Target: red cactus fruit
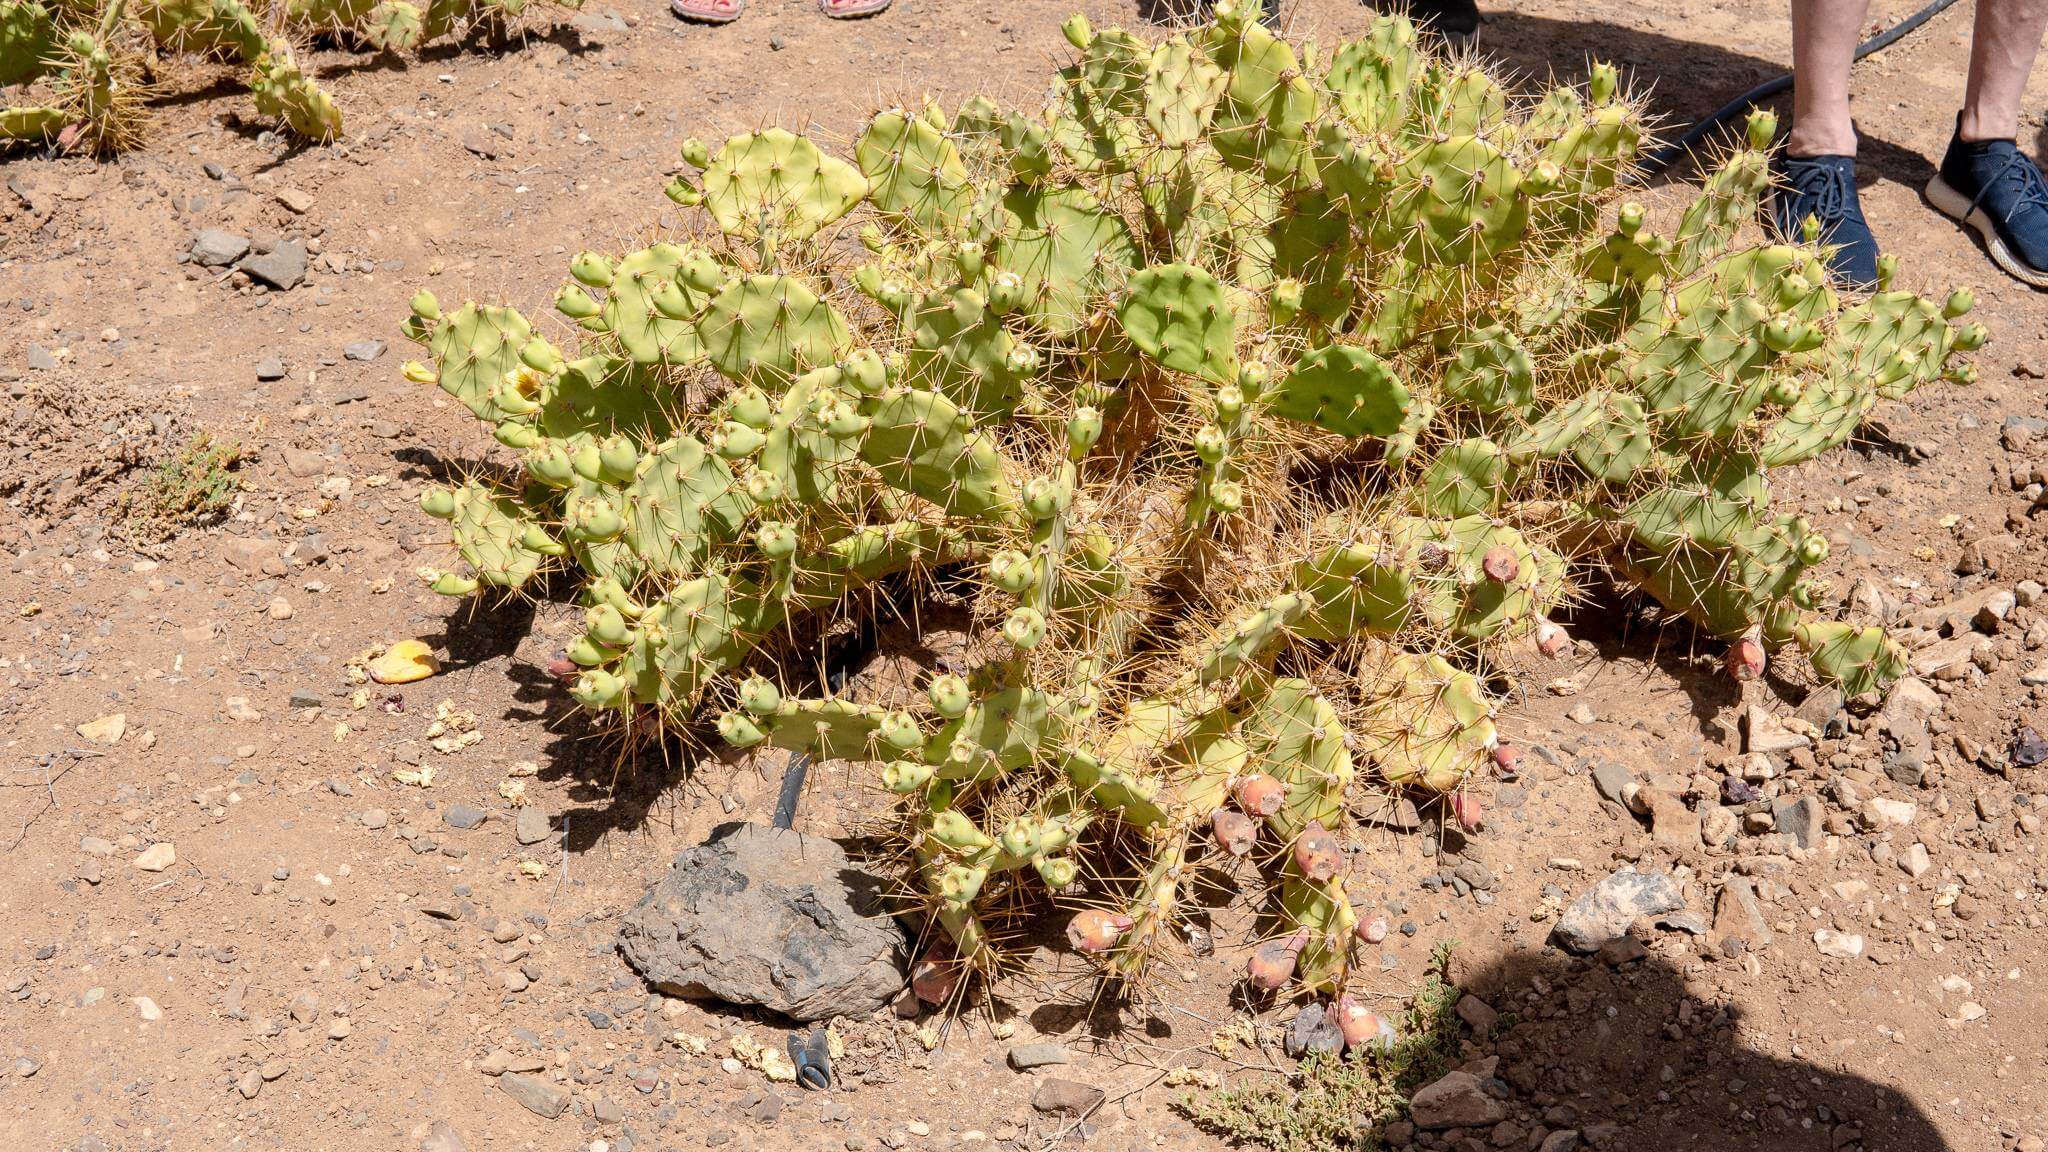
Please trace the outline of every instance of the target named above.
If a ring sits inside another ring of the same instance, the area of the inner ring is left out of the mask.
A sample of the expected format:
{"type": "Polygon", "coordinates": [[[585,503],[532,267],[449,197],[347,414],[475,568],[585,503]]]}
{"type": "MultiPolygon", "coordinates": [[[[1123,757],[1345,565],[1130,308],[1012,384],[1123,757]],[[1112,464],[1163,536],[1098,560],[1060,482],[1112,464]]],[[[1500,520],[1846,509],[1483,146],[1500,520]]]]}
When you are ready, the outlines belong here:
{"type": "Polygon", "coordinates": [[[1231,856],[1244,856],[1252,850],[1256,840],[1257,824],[1250,817],[1231,809],[1219,808],[1211,815],[1212,832],[1218,845],[1231,856]]]}
{"type": "Polygon", "coordinates": [[[1287,790],[1286,785],[1274,778],[1262,773],[1253,773],[1241,778],[1235,786],[1235,798],[1240,809],[1248,815],[1259,817],[1268,817],[1277,813],[1285,801],[1287,790]]]}

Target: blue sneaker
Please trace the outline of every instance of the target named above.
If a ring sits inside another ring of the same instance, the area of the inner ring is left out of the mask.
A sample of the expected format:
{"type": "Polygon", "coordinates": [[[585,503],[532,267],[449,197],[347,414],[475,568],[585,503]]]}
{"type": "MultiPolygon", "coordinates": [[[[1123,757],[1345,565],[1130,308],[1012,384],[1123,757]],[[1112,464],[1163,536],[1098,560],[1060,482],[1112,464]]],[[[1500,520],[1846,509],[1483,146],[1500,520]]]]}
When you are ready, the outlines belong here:
{"type": "Polygon", "coordinates": [[[1878,245],[1861,209],[1855,185],[1855,157],[1838,155],[1799,157],[1780,154],[1772,162],[1777,181],[1769,197],[1770,217],[1780,235],[1796,241],[1804,235],[1804,223],[1810,216],[1818,221],[1820,243],[1834,247],[1828,268],[1838,286],[1870,291],[1878,285],[1878,245]]]}
{"type": "Polygon", "coordinates": [[[1976,230],[1995,264],[2010,275],[2036,288],[2048,288],[2048,187],[2038,166],[2010,140],[1967,142],[1954,135],[1938,171],[1925,188],[1925,195],[1934,208],[1976,230]]]}

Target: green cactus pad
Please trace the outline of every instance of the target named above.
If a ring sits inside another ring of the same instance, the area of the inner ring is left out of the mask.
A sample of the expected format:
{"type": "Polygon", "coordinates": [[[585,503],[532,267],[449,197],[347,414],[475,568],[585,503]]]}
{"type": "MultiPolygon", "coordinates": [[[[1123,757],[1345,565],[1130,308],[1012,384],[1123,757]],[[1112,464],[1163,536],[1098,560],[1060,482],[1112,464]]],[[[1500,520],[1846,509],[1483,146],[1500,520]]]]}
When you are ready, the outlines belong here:
{"type": "Polygon", "coordinates": [[[1399,431],[1409,408],[1409,394],[1386,363],[1361,346],[1330,346],[1307,353],[1264,397],[1274,415],[1314,424],[1344,436],[1387,436],[1399,431]]]}
{"type": "Polygon", "coordinates": [[[1118,318],[1127,337],[1152,360],[1167,369],[1199,376],[1220,384],[1234,380],[1236,319],[1220,282],[1203,270],[1183,263],[1147,268],[1131,277],[1118,308],[1118,318]]]}

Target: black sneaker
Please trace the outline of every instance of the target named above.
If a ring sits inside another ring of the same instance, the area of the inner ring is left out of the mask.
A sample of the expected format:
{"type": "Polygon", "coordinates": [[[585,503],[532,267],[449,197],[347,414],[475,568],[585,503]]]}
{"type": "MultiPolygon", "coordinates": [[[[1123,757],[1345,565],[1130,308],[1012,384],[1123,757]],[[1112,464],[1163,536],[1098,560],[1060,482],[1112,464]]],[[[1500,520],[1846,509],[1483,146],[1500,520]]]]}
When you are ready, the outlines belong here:
{"type": "Polygon", "coordinates": [[[1855,185],[1855,158],[1850,156],[1796,157],[1780,153],[1772,162],[1777,181],[1769,196],[1769,215],[1779,234],[1794,241],[1804,236],[1805,223],[1810,216],[1819,223],[1819,241],[1833,249],[1827,264],[1837,286],[1870,291],[1878,285],[1878,244],[1862,212],[1855,185]]]}
{"type": "Polygon", "coordinates": [[[2010,140],[1967,142],[1953,135],[1941,165],[1924,190],[1927,200],[1940,211],[1976,230],[1995,264],[2010,275],[2036,288],[2048,288],[2048,187],[2038,166],[2010,140]]]}

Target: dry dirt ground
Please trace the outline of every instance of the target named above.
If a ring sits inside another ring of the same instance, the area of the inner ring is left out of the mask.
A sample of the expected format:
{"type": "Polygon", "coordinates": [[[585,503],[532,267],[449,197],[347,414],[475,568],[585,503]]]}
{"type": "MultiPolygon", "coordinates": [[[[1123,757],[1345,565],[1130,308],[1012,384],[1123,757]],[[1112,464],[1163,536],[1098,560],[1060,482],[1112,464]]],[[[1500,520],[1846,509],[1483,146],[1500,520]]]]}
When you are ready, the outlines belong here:
{"type": "MultiPolygon", "coordinates": [[[[395,331],[412,291],[505,299],[541,314],[570,252],[646,233],[669,207],[658,193],[680,138],[805,119],[842,138],[880,98],[1032,90],[1048,71],[1071,0],[902,0],[880,20],[832,24],[801,0],[757,0],[743,24],[712,31],[599,0],[568,26],[508,52],[441,50],[405,65],[318,51],[311,59],[350,120],[343,143],[291,151],[245,120],[246,96],[204,68],[172,76],[149,147],[111,163],[31,156],[0,163],[0,606],[0,1149],[416,1149],[439,1121],[469,1149],[931,1149],[1216,1146],[1173,1111],[1164,1073],[1183,1064],[1241,1084],[1282,1063],[1277,1050],[1212,1053],[1251,925],[1219,905],[1213,956],[1181,955],[1149,998],[1095,1012],[1084,967],[1058,952],[960,1018],[932,1053],[894,1016],[847,1023],[842,1091],[805,1094],[719,1062],[734,1034],[781,1041],[773,1022],[651,996],[613,952],[614,919],[675,854],[727,818],[765,819],[775,782],[761,765],[616,763],[578,734],[540,667],[573,627],[564,606],[476,618],[412,580],[436,534],[413,500],[434,473],[486,449],[479,424],[397,373],[395,331]],[[249,446],[245,495],[227,524],[139,550],[114,511],[135,470],[200,428],[249,446]],[[198,228],[307,244],[313,265],[302,287],[265,292],[179,262],[198,228]],[[417,635],[441,650],[444,673],[354,707],[345,662],[366,646],[417,635]],[[1108,1092],[1084,1129],[1029,1104],[1044,1071],[1108,1092]],[[498,784],[523,761],[552,838],[522,847],[498,784]],[[552,1121],[520,1106],[490,1074],[512,1058],[570,1101],[552,1121]],[[474,716],[480,741],[445,754],[428,737],[439,703],[474,716]],[[1071,1063],[1033,1074],[1009,1070],[1010,1045],[1063,1043],[1071,1063]],[[119,742],[91,744],[77,726],[119,712],[119,742]],[[664,1039],[679,1030],[714,1041],[701,1056],[664,1039]],[[448,822],[459,804],[489,813],[469,831],[448,822]],[[429,789],[391,773],[433,767],[429,789]]],[[[1742,775],[1742,710],[1790,715],[1804,699],[1796,676],[1735,689],[1686,638],[1598,601],[1575,622],[1579,650],[1528,670],[1504,728],[1531,750],[1521,779],[1489,783],[1487,828],[1461,845],[1425,828],[1372,830],[1360,892],[1394,924],[1369,979],[1387,1006],[1408,996],[1437,942],[1456,939],[1459,976],[1500,1018],[1466,1043],[1508,1087],[1502,1124],[1412,1137],[1427,1148],[1604,1148],[2037,1150],[2048,1135],[2048,967],[2044,967],[2048,778],[2013,763],[2015,733],[2044,716],[2048,612],[2020,582],[2044,577],[2042,525],[2007,476],[2047,461],[2048,300],[2004,278],[1917,197],[1961,92],[1969,11],[1961,6],[1857,72],[1868,210],[1914,288],[1973,285],[1993,334],[1976,388],[1939,388],[1879,412],[1879,434],[1783,479],[1778,496],[1834,526],[1833,579],[1942,631],[1940,605],[2020,589],[2021,605],[1919,657],[1930,688],[1751,771],[1761,795],[1735,852],[1705,853],[1682,806],[1651,823],[1600,796],[1619,771],[1710,809],[1724,772],[1742,775]],[[1680,871],[1694,920],[1646,930],[1646,953],[1576,961],[1545,945],[1549,911],[1628,862],[1680,871]]],[[[1528,75],[1578,75],[1592,55],[1627,65],[1675,122],[1695,117],[1788,61],[1780,4],[1522,0],[1492,13],[1481,43],[1528,75]]],[[[1341,0],[1299,0],[1298,24],[1333,38],[1370,18],[1341,0]]],[[[859,784],[821,770],[806,811],[831,813],[859,784]]],[[[1140,21],[1128,3],[1087,0],[1096,26],[1140,21]]]]}

